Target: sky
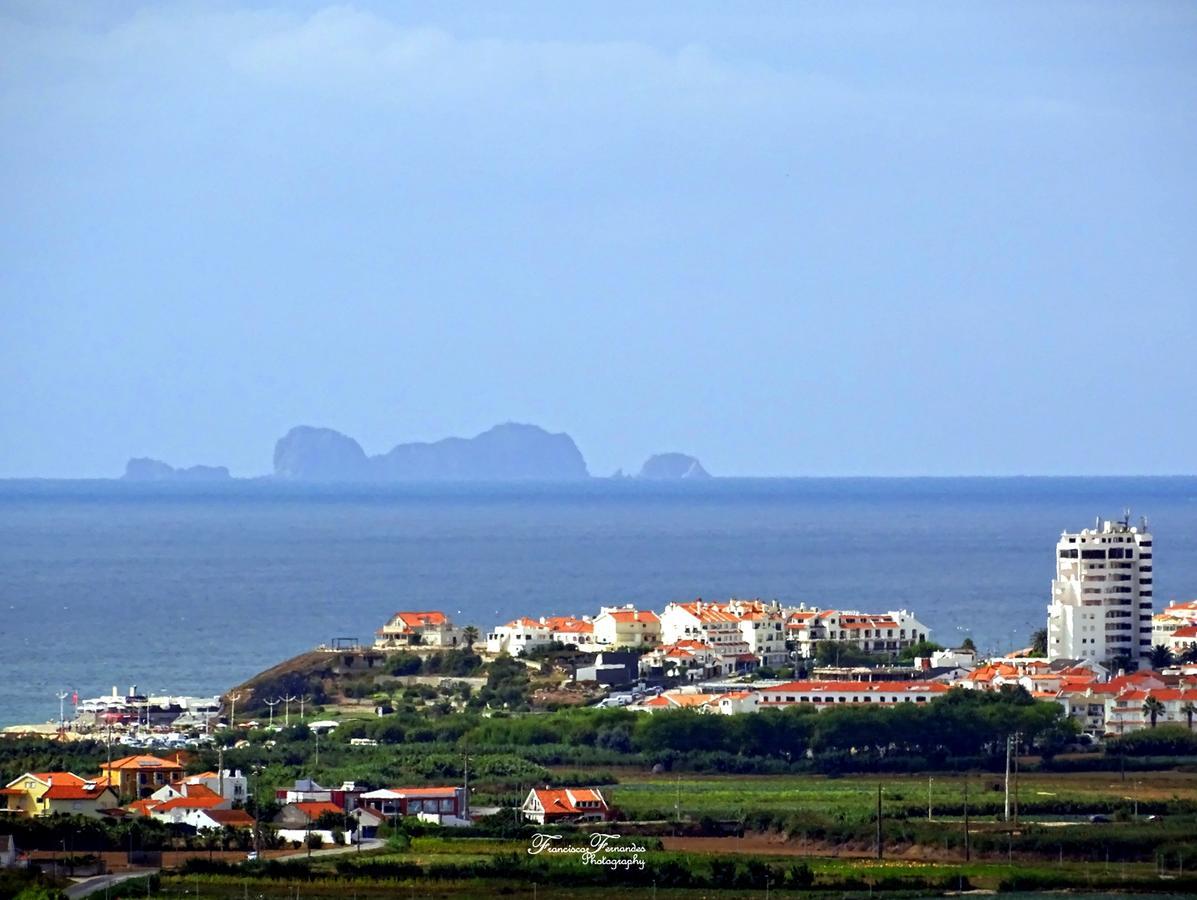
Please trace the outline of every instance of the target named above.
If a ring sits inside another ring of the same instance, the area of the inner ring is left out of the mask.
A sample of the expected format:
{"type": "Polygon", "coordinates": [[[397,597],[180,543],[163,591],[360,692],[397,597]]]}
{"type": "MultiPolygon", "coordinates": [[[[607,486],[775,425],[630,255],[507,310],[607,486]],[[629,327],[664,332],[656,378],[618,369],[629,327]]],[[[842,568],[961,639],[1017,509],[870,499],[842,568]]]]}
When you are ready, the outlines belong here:
{"type": "Polygon", "coordinates": [[[475,434],[500,421],[529,421],[574,437],[594,474],[636,468],[651,452],[688,451],[716,475],[1176,474],[1197,472],[1197,5],[1189,3],[640,3],[67,3],[9,0],[0,15],[0,478],[117,476],[130,456],[229,466],[237,476],[269,472],[274,441],[296,423],[336,427],[376,454],[402,441],[475,434]]]}

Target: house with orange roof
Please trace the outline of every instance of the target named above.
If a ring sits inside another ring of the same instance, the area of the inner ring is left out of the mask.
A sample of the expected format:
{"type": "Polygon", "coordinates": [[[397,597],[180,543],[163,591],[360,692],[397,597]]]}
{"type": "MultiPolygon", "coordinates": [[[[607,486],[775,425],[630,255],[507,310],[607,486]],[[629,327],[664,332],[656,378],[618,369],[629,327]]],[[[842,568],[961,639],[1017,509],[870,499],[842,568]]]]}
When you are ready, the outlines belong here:
{"type": "Polygon", "coordinates": [[[463,642],[462,630],[454,626],[447,615],[440,611],[398,611],[376,632],[375,649],[383,651],[393,651],[418,646],[438,648],[453,648],[463,642]]]}
{"type": "Polygon", "coordinates": [[[572,616],[552,616],[546,618],[542,617],[541,622],[548,626],[551,640],[567,646],[573,646],[580,650],[587,651],[594,649],[594,626],[592,620],[588,617],[576,618],[572,616]]]}
{"type": "Polygon", "coordinates": [[[2,810],[5,814],[36,817],[58,814],[75,815],[97,818],[118,805],[117,794],[107,784],[96,779],[88,779],[69,772],[27,773],[8,783],[0,792],[0,796],[5,802],[2,810]]]}
{"type": "Polygon", "coordinates": [[[116,789],[119,797],[123,800],[141,799],[149,796],[164,786],[182,782],[185,768],[176,760],[147,755],[132,755],[100,765],[100,780],[104,780],[116,789]]]}
{"type": "Polygon", "coordinates": [[[325,801],[304,802],[288,803],[277,813],[273,821],[278,826],[285,829],[306,828],[315,824],[324,814],[345,817],[345,810],[341,807],[334,803],[325,801]]]}
{"type": "Polygon", "coordinates": [[[661,621],[655,612],[644,610],[639,610],[630,604],[622,607],[602,607],[599,614],[593,619],[593,633],[595,646],[601,649],[634,648],[650,648],[661,642],[661,621]]]}
{"type": "Polygon", "coordinates": [[[534,789],[529,792],[520,808],[521,813],[526,821],[540,825],[605,821],[611,819],[611,809],[600,791],[596,789],[571,788],[561,789],[534,789]]]}
{"type": "Polygon", "coordinates": [[[209,791],[205,791],[203,795],[177,797],[164,801],[160,801],[148,809],[149,816],[154,819],[172,824],[184,823],[195,810],[223,809],[229,809],[229,802],[209,791]]]}

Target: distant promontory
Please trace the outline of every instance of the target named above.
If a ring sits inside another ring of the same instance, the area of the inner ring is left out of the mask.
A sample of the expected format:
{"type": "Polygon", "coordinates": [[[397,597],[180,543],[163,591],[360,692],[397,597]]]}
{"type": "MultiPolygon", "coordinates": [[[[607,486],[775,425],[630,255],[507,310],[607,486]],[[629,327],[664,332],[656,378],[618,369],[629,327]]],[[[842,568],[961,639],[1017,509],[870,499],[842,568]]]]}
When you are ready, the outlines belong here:
{"type": "Polygon", "coordinates": [[[585,479],[589,475],[584,458],[569,434],[551,433],[535,425],[508,423],[496,426],[472,438],[449,437],[438,441],[399,444],[386,453],[368,457],[357,441],[335,430],[308,426],[296,426],[277,442],[274,454],[274,477],[294,481],[488,481],[585,479]]]}
{"type": "Polygon", "coordinates": [[[223,481],[231,478],[228,468],[223,466],[213,466],[197,465],[186,468],[177,468],[159,460],[144,457],[129,459],[122,479],[128,481],[223,481]]]}

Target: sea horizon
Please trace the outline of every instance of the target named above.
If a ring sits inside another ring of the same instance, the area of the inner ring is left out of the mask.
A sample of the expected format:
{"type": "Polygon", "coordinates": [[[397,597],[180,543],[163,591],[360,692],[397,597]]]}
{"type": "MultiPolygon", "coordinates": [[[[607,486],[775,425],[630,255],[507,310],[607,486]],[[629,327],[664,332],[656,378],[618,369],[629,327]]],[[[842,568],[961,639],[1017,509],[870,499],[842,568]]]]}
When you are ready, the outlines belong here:
{"type": "Polygon", "coordinates": [[[343,485],[243,482],[0,481],[0,636],[11,650],[0,663],[0,725],[35,722],[57,716],[56,692],[68,689],[86,697],[135,684],[154,693],[217,694],[295,653],[346,635],[366,641],[395,609],[438,609],[483,631],[520,615],[594,615],[600,606],[630,603],[658,610],[671,601],[738,596],[870,611],[911,608],[945,645],[971,637],[983,648],[1003,652],[1021,645],[1045,621],[1056,539],[1062,530],[1090,527],[1096,519],[1146,515],[1156,538],[1156,607],[1197,595],[1197,478],[1191,477],[1051,477],[718,479],[676,482],[592,478],[566,482],[356,484],[343,485]]]}

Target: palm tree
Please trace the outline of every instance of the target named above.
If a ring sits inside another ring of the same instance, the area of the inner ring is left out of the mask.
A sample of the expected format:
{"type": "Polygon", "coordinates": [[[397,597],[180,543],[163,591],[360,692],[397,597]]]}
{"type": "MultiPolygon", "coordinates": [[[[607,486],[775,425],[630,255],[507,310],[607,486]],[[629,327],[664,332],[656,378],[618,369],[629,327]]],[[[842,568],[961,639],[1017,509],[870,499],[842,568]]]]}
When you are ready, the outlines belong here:
{"type": "Polygon", "coordinates": [[[1169,647],[1165,644],[1160,644],[1153,647],[1150,653],[1149,658],[1153,669],[1157,670],[1165,668],[1173,664],[1173,654],[1169,647]]]}
{"type": "Polygon", "coordinates": [[[1188,728],[1192,732],[1194,715],[1197,715],[1197,706],[1192,701],[1188,701],[1180,708],[1180,712],[1186,716],[1188,728]]]}
{"type": "Polygon", "coordinates": [[[480,635],[479,629],[476,626],[470,625],[463,630],[463,635],[467,648],[468,649],[472,650],[475,642],[476,642],[480,635]]]}
{"type": "Polygon", "coordinates": [[[1165,711],[1165,706],[1160,700],[1149,695],[1142,708],[1144,714],[1150,718],[1150,725],[1153,730],[1156,726],[1158,716],[1165,711]]]}

